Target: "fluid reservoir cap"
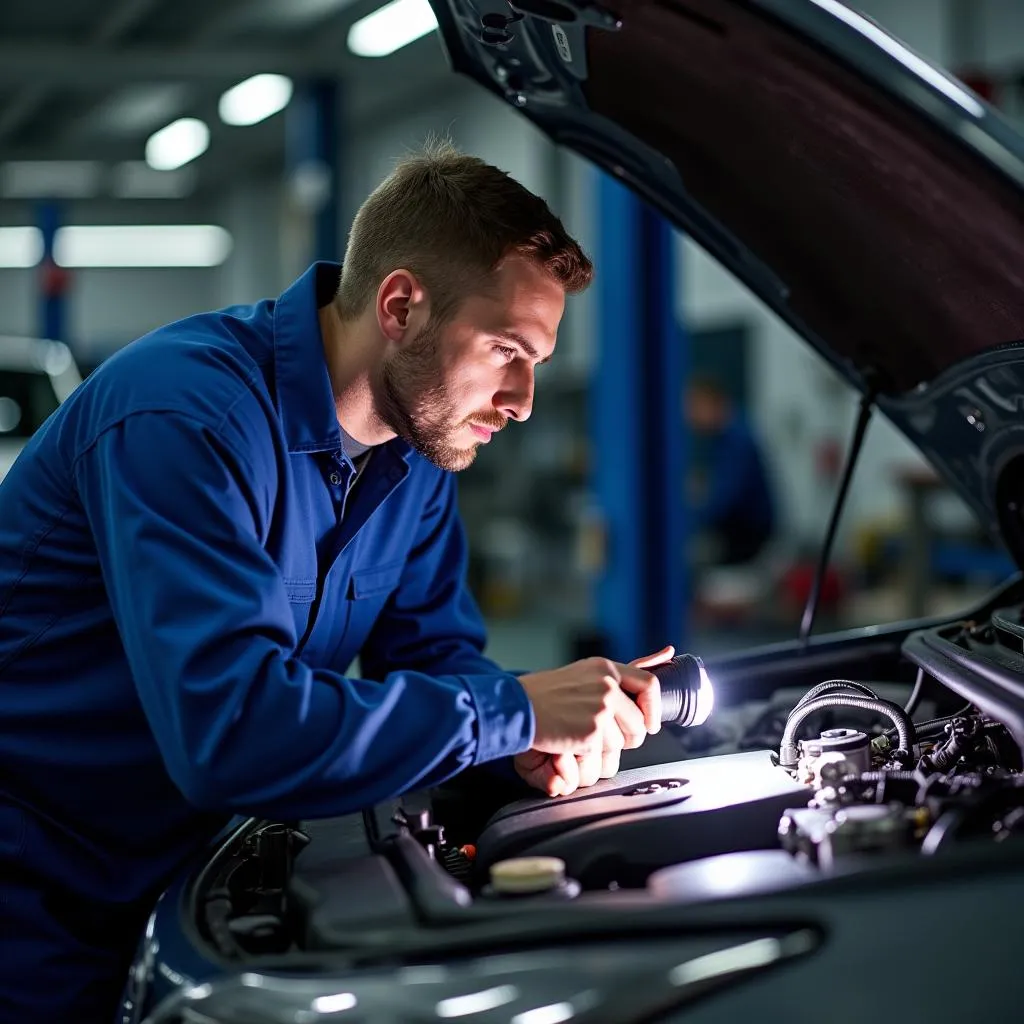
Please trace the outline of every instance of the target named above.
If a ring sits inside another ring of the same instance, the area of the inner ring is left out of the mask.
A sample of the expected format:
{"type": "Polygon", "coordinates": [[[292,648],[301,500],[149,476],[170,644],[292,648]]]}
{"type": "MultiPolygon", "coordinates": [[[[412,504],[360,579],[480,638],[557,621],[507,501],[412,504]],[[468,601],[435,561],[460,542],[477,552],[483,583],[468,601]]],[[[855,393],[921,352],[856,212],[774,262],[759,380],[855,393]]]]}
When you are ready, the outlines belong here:
{"type": "Polygon", "coordinates": [[[490,880],[494,891],[499,894],[516,894],[544,892],[557,888],[565,881],[566,862],[559,858],[546,856],[513,858],[497,862],[490,867],[490,880]]]}

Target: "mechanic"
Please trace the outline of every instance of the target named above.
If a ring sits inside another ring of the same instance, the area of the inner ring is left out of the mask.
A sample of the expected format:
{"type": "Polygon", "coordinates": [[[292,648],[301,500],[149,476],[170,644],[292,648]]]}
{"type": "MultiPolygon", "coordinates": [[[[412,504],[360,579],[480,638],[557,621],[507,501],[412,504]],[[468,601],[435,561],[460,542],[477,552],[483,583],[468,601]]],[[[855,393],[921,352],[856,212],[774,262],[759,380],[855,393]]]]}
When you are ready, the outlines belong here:
{"type": "Polygon", "coordinates": [[[775,502],[761,447],[748,420],[737,407],[721,382],[709,375],[695,375],[688,384],[684,404],[685,417],[692,431],[708,443],[710,472],[702,494],[692,511],[696,535],[709,541],[710,557],[716,564],[733,566],[752,562],[765,548],[775,531],[775,502]]]}
{"type": "Polygon", "coordinates": [[[597,658],[518,677],[485,659],[482,620],[465,584],[466,550],[452,472],[467,467],[494,432],[531,414],[536,365],[551,358],[566,295],[588,286],[593,266],[544,202],[498,169],[441,144],[403,162],[365,201],[352,225],[344,265],[317,263],[277,299],[190,317],[138,339],[101,365],[33,437],[0,489],[0,1021],[111,1022],[145,918],[168,881],[237,813],[289,820],[346,814],[486,762],[555,796],[616,773],[620,753],[660,727],[660,693],[648,667],[672,657],[670,648],[626,666],[597,658]],[[358,654],[360,676],[345,674],[358,654]]]}

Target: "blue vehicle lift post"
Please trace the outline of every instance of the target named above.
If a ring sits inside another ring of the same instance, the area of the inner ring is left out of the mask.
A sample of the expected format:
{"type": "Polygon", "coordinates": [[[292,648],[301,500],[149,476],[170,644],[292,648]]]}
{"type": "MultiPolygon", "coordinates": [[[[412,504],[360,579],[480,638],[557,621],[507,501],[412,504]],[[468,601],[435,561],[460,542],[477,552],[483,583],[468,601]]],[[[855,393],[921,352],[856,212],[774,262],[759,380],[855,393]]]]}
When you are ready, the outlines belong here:
{"type": "Polygon", "coordinates": [[[313,219],[310,260],[341,260],[343,246],[340,219],[342,177],[340,128],[342,84],[336,79],[315,79],[297,83],[294,96],[287,110],[286,137],[286,170],[294,185],[301,179],[300,193],[313,219]]]}
{"type": "Polygon", "coordinates": [[[623,662],[672,644],[685,650],[685,611],[687,600],[685,494],[686,444],[681,397],[686,365],[686,335],[675,313],[674,297],[678,280],[678,248],[672,229],[663,218],[608,175],[600,174],[597,189],[599,236],[597,258],[597,353],[591,390],[592,486],[602,514],[605,533],[605,560],[596,590],[596,625],[605,654],[623,662]]]}
{"type": "Polygon", "coordinates": [[[57,265],[54,256],[56,236],[61,225],[62,211],[60,204],[54,201],[45,201],[37,206],[37,224],[42,235],[43,253],[38,269],[40,301],[39,310],[39,336],[54,340],[66,341],[66,299],[70,278],[69,272],[57,265]]]}

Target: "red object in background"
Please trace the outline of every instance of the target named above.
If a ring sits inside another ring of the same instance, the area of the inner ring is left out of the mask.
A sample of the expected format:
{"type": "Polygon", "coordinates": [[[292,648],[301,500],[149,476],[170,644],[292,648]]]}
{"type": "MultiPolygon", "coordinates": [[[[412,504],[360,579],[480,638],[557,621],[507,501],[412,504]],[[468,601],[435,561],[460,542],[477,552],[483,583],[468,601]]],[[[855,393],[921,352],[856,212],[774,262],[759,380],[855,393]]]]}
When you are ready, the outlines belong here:
{"type": "Polygon", "coordinates": [[[956,75],[960,81],[978,95],[983,100],[995,106],[999,105],[998,100],[999,84],[992,76],[983,71],[973,71],[969,69],[964,69],[956,75]]]}
{"type": "Polygon", "coordinates": [[[71,281],[71,275],[68,270],[57,265],[52,258],[43,261],[40,265],[40,275],[41,289],[44,296],[49,297],[59,297],[65,294],[69,289],[71,281]]]}
{"type": "MultiPolygon", "coordinates": [[[[787,600],[800,607],[806,605],[813,583],[816,566],[810,563],[796,563],[783,574],[780,585],[783,594],[787,600]]],[[[844,588],[842,578],[834,567],[829,567],[824,575],[819,601],[819,608],[831,608],[836,606],[843,596],[844,588]]]]}
{"type": "Polygon", "coordinates": [[[815,473],[824,480],[831,482],[837,480],[842,468],[842,446],[836,438],[826,438],[815,444],[814,453],[815,473]]]}

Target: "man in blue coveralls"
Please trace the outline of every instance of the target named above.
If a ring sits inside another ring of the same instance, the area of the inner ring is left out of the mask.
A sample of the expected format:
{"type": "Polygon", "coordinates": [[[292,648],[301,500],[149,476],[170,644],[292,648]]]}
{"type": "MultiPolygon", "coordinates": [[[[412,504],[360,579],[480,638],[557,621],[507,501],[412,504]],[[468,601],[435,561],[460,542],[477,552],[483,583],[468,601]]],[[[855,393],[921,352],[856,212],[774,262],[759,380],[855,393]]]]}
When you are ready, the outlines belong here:
{"type": "Polygon", "coordinates": [[[443,780],[468,767],[510,758],[521,777],[554,797],[615,773],[621,748],[638,746],[660,721],[658,681],[643,669],[671,656],[671,648],[627,666],[596,658],[516,678],[485,658],[481,619],[464,582],[466,554],[451,471],[463,470],[496,431],[531,414],[535,366],[551,357],[565,297],[590,283],[592,265],[543,202],[496,168],[442,146],[403,162],[359,209],[343,265],[316,264],[277,299],[195,316],[154,331],[105,362],[39,430],[0,487],[0,1021],[30,1024],[111,1021],[140,928],[162,886],[234,813],[293,819],[340,815],[443,780]],[[361,677],[345,674],[359,653],[361,677]]]}
{"type": "Polygon", "coordinates": [[[735,406],[722,385],[712,377],[697,376],[688,385],[685,402],[685,417],[695,434],[704,438],[708,445],[709,478],[703,494],[693,510],[695,533],[714,544],[713,561],[720,565],[740,565],[751,561],[759,555],[773,535],[775,518],[773,494],[761,449],[748,421],[735,406]]]}

